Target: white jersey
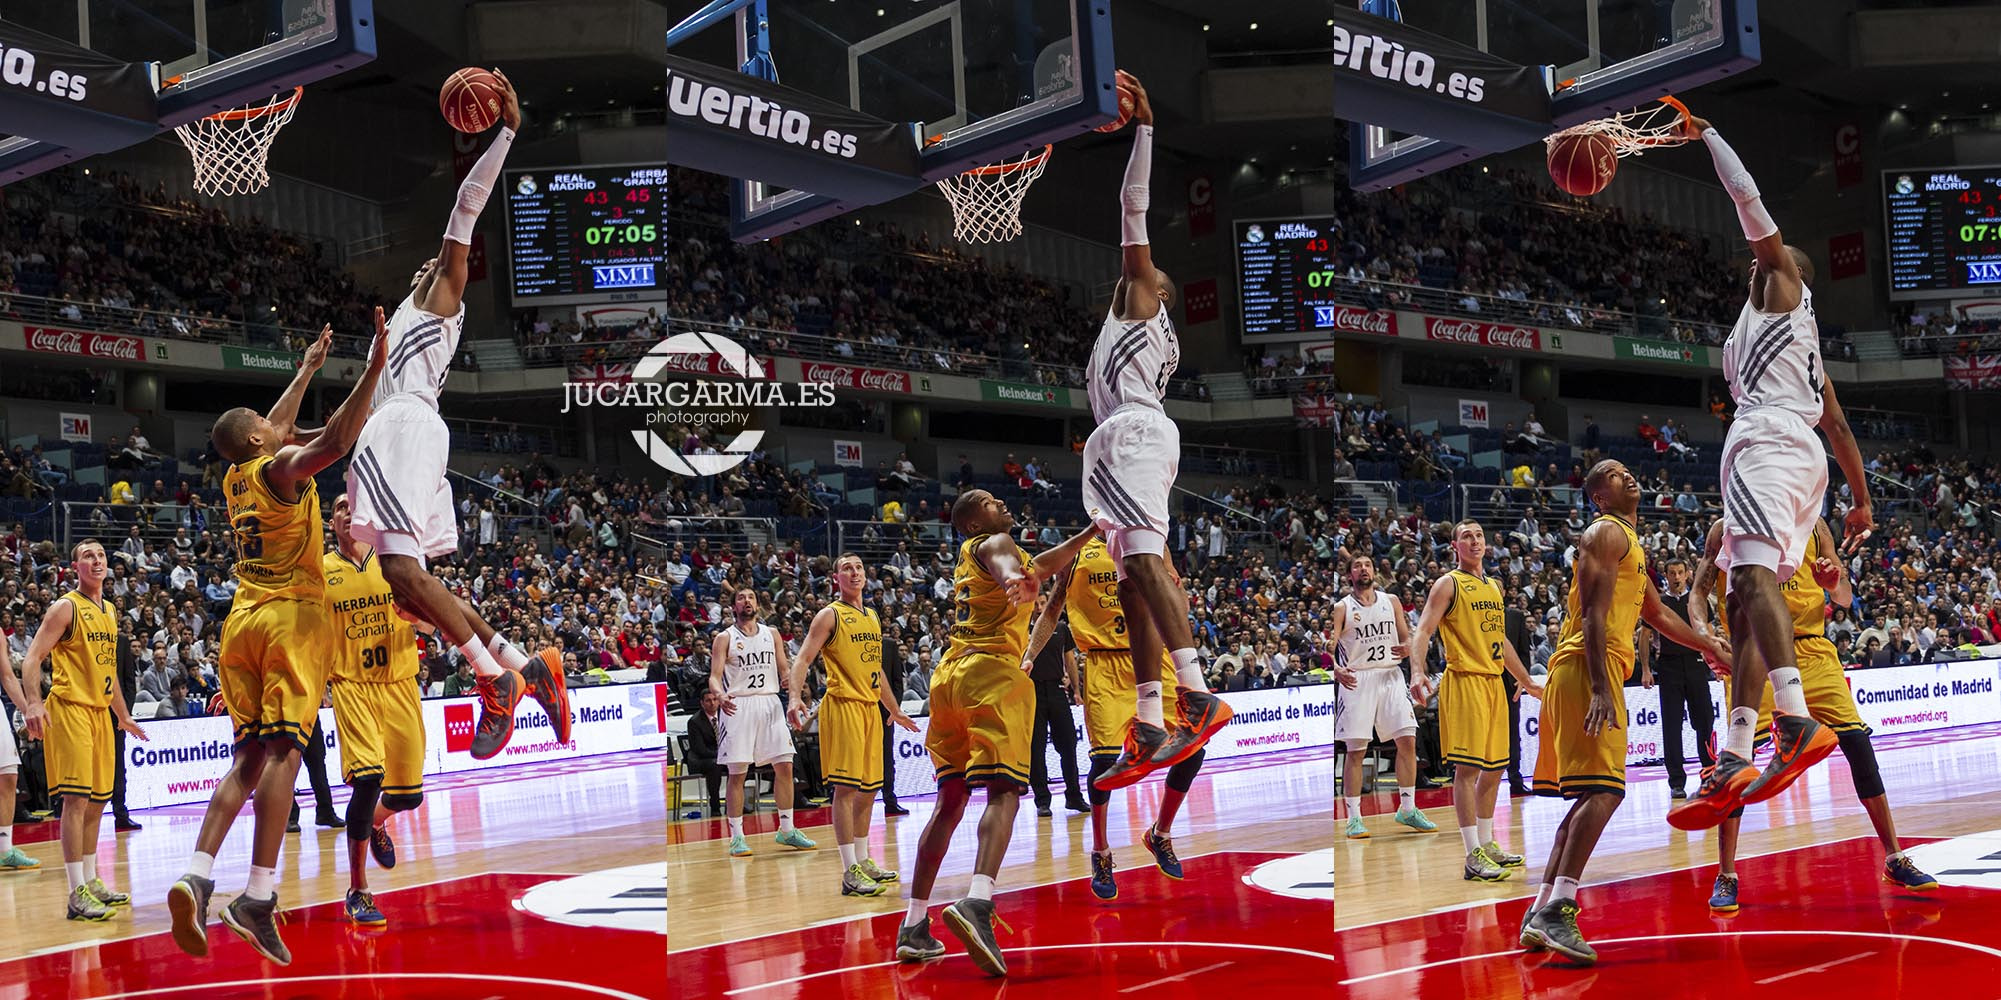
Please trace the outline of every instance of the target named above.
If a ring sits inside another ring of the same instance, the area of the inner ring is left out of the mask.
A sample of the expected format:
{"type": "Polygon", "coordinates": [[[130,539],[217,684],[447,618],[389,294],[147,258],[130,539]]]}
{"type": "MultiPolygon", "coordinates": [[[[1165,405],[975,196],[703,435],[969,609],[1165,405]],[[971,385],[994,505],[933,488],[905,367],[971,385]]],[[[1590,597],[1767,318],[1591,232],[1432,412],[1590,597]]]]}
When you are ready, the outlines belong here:
{"type": "Polygon", "coordinates": [[[1341,599],[1346,611],[1345,629],[1339,639],[1336,651],[1336,663],[1354,669],[1395,669],[1401,661],[1391,653],[1397,642],[1396,614],[1389,596],[1378,591],[1372,604],[1362,605],[1351,594],[1341,599]]]}
{"type": "Polygon", "coordinates": [[[388,358],[371,402],[371,409],[380,408],[383,403],[396,396],[414,397],[435,411],[438,407],[438,395],[444,384],[461,338],[465,313],[463,302],[455,316],[445,317],[425,311],[416,304],[413,293],[400,303],[389,320],[388,358]]]}
{"type": "Polygon", "coordinates": [[[1125,321],[1109,311],[1098,336],[1087,369],[1088,394],[1095,420],[1102,422],[1123,405],[1136,404],[1160,411],[1169,379],[1179,364],[1179,342],[1167,310],[1163,306],[1149,320],[1125,321]]]}
{"type": "Polygon", "coordinates": [[[1822,417],[1824,377],[1820,368],[1818,331],[1810,292],[1803,287],[1800,304],[1790,312],[1779,314],[1762,313],[1747,301],[1723,349],[1723,368],[1739,416],[1766,408],[1789,412],[1803,419],[1810,426],[1817,425],[1822,417]]]}
{"type": "Polygon", "coordinates": [[[728,660],[724,670],[724,687],[729,696],[768,695],[776,696],[779,692],[778,667],[774,646],[776,632],[771,627],[760,624],[755,633],[747,635],[732,624],[728,631],[729,641],[728,660]]]}

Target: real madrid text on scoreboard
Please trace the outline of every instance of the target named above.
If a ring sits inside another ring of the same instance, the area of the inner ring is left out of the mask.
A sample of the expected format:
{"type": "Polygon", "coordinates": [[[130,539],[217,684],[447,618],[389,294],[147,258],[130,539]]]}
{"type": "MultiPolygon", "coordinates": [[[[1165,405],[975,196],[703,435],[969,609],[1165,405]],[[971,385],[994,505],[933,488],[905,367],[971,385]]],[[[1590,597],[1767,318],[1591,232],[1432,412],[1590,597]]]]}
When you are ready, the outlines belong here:
{"type": "Polygon", "coordinates": [[[1238,221],[1234,226],[1243,329],[1245,336],[1334,329],[1343,312],[1335,301],[1337,291],[1352,284],[1339,274],[1334,218],[1328,217],[1238,221]]]}
{"type": "Polygon", "coordinates": [[[650,299],[662,287],[667,233],[668,173],[666,165],[602,165],[510,171],[506,174],[511,288],[514,301],[521,304],[554,304],[650,299]]]}
{"type": "Polygon", "coordinates": [[[1891,299],[1904,299],[1947,296],[1970,293],[1992,295],[2001,290],[2001,165],[1941,168],[1909,168],[1885,171],[1883,175],[1891,299]]]}

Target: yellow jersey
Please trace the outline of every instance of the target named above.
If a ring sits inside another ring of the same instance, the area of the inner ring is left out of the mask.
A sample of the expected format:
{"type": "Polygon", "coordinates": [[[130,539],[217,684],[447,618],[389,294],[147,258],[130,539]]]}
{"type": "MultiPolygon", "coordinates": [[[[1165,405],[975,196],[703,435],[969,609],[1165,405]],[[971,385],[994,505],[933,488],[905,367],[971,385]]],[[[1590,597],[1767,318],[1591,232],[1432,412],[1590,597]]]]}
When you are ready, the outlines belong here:
{"type": "MultiPolygon", "coordinates": [[[[1033,604],[1014,605],[1004,589],[991,580],[975,553],[989,535],[977,535],[962,543],[954,573],[953,585],[955,617],[946,658],[954,658],[977,652],[1001,656],[1018,663],[1025,650],[1028,630],[1034,611],[1033,604]]],[[[1017,547],[1023,572],[1032,572],[1032,558],[1017,547]]]]}
{"type": "Polygon", "coordinates": [[[1117,567],[1109,556],[1106,542],[1100,535],[1087,542],[1077,557],[1066,593],[1065,612],[1075,646],[1085,653],[1101,650],[1129,650],[1131,645],[1118,593],[1117,567]]]}
{"type": "Polygon", "coordinates": [[[303,482],[303,490],[297,502],[287,502],[278,497],[264,478],[273,457],[263,455],[232,466],[223,477],[229,523],[237,549],[234,572],[239,584],[233,608],[239,610],[277,599],[324,602],[325,584],[322,564],[323,528],[316,484],[311,478],[303,482]]]}
{"type": "Polygon", "coordinates": [[[1453,597],[1439,628],[1439,634],[1444,646],[1448,671],[1498,676],[1504,670],[1505,610],[1500,589],[1492,579],[1454,570],[1448,576],[1453,582],[1453,597]]]}
{"type": "Polygon", "coordinates": [[[879,616],[872,608],[859,608],[837,599],[830,605],[838,615],[832,634],[821,649],[827,680],[826,697],[866,701],[878,701],[882,638],[879,616]]]}
{"type": "Polygon", "coordinates": [[[337,549],[325,552],[322,565],[331,625],[331,678],[353,682],[400,682],[414,679],[420,665],[414,627],[396,613],[390,588],[373,553],[356,565],[337,549]]]}
{"type": "MultiPolygon", "coordinates": [[[[1810,536],[1800,564],[1793,575],[1781,584],[1782,595],[1791,618],[1796,639],[1825,638],[1828,594],[1813,577],[1812,564],[1821,557],[1819,537],[1816,532],[1810,536]]],[[[1721,634],[1728,637],[1727,574],[1719,570],[1715,586],[1718,603],[1721,634]]]]}
{"type": "MultiPolygon", "coordinates": [[[[1605,624],[1607,664],[1621,681],[1631,675],[1635,661],[1635,636],[1647,589],[1646,556],[1634,526],[1614,515],[1601,514],[1597,521],[1609,520],[1619,525],[1628,538],[1628,548],[1617,566],[1612,598],[1605,624]]],[[[1566,613],[1552,662],[1574,658],[1581,666],[1584,662],[1584,622],[1581,591],[1574,572],[1566,603],[1566,613]]]]}
{"type": "Polygon", "coordinates": [[[73,704],[96,708],[108,708],[115,683],[119,634],[117,611],[107,602],[94,602],[79,591],[73,590],[62,596],[74,606],[71,626],[51,650],[52,680],[51,695],[73,704]]]}

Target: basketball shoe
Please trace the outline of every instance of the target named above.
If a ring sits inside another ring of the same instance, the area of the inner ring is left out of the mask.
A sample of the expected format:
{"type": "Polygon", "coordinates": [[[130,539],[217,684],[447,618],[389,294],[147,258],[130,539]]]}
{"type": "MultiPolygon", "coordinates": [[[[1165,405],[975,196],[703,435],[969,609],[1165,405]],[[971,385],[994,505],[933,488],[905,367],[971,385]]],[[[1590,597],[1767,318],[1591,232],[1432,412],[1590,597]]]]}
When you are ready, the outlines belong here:
{"type": "Polygon", "coordinates": [[[1108,851],[1102,853],[1093,851],[1091,855],[1092,874],[1090,883],[1093,894],[1098,898],[1104,900],[1112,900],[1117,898],[1117,889],[1114,873],[1114,865],[1112,853],[1108,851]]]}
{"type": "Polygon", "coordinates": [[[351,888],[346,895],[344,903],[344,913],[348,920],[360,926],[369,927],[384,927],[387,923],[386,918],[375,905],[372,893],[365,890],[351,888]]]}
{"type": "Polygon", "coordinates": [[[1728,750],[1721,750],[1715,756],[1716,764],[1704,771],[1698,788],[1688,799],[1670,809],[1667,816],[1668,823],[1675,828],[1690,831],[1714,828],[1742,804],[1743,790],[1758,778],[1759,772],[1749,761],[1728,750]]]}
{"type": "Polygon", "coordinates": [[[1912,891],[1930,891],[1938,888],[1939,884],[1936,879],[1918,869],[1910,859],[1901,854],[1886,859],[1882,875],[1886,882],[1912,891]]]}
{"type": "Polygon", "coordinates": [[[0,873],[33,870],[39,868],[41,864],[38,860],[26,855],[17,847],[11,847],[4,855],[0,855],[0,873]]]}
{"type": "Polygon", "coordinates": [[[728,853],[731,857],[746,857],[751,856],[752,852],[743,834],[736,834],[731,836],[728,853]]]}
{"type": "Polygon", "coordinates": [[[1201,749],[1215,733],[1225,726],[1233,716],[1233,711],[1227,703],[1211,692],[1184,690],[1179,693],[1178,708],[1182,724],[1169,732],[1169,739],[1154,752],[1153,768],[1170,767],[1193,755],[1201,749]]]}
{"type": "Polygon", "coordinates": [[[780,830],[775,837],[775,841],[778,845],[790,847],[796,850],[810,850],[816,848],[817,844],[797,829],[780,830]]]}
{"type": "Polygon", "coordinates": [[[993,926],[996,921],[1011,931],[1011,927],[997,917],[993,901],[969,898],[948,905],[941,914],[947,927],[966,944],[968,955],[977,967],[991,976],[1005,976],[1007,972],[1006,962],[996,939],[993,926]]]}
{"type": "Polygon", "coordinates": [[[1520,868],[1525,867],[1525,858],[1521,855],[1508,853],[1501,848],[1496,841],[1490,840],[1482,846],[1486,856],[1499,866],[1505,868],[1520,868]]]}
{"type": "Polygon", "coordinates": [[[104,884],[100,878],[93,877],[85,882],[83,886],[89,893],[101,903],[108,907],[129,906],[130,902],[129,894],[114,891],[104,884]]]}
{"type": "Polygon", "coordinates": [[[477,760],[486,760],[498,755],[510,740],[514,727],[514,710],[524,695],[528,685],[519,671],[503,668],[502,673],[493,677],[481,677],[475,682],[482,708],[470,749],[471,756],[477,760]]]}
{"type": "Polygon", "coordinates": [[[888,887],[877,882],[869,877],[858,863],[848,867],[844,874],[841,889],[842,896],[854,896],[871,897],[883,895],[888,891],[888,887]]]}
{"type": "Polygon", "coordinates": [[[1466,856],[1463,878],[1470,881],[1493,882],[1504,881],[1510,877],[1511,872],[1498,864],[1488,856],[1484,848],[1476,848],[1466,856]]]}
{"type": "Polygon", "coordinates": [[[95,898],[84,885],[79,884],[68,893],[66,917],[70,920],[99,922],[111,919],[112,910],[95,898]]]}
{"type": "Polygon", "coordinates": [[[567,744],[570,740],[572,727],[570,703],[560,655],[554,648],[540,650],[520,673],[526,684],[526,694],[537,702],[550,720],[554,734],[554,742],[567,744]]]}
{"type": "Polygon", "coordinates": [[[1093,780],[1099,790],[1114,790],[1135,784],[1159,766],[1154,761],[1159,752],[1169,742],[1170,734],[1164,728],[1136,719],[1129,726],[1120,755],[1107,770],[1093,780]]]}
{"type": "Polygon", "coordinates": [[[1708,904],[1710,911],[1721,913],[1734,913],[1740,908],[1739,897],[1739,877],[1734,874],[1718,874],[1708,904]]]}
{"type": "Polygon", "coordinates": [[[1183,868],[1176,855],[1170,837],[1160,833],[1154,828],[1150,826],[1143,837],[1142,843],[1152,854],[1160,871],[1171,879],[1183,880],[1183,868]]]}
{"type": "Polygon", "coordinates": [[[278,915],[276,897],[260,901],[252,900],[246,895],[239,895],[221,913],[222,922],[267,959],[278,965],[284,966],[291,964],[291,953],[280,937],[276,926],[278,915]]]}
{"type": "Polygon", "coordinates": [[[1345,829],[1345,837],[1352,840],[1367,839],[1371,836],[1365,825],[1361,815],[1352,815],[1348,819],[1345,829]]]}
{"type": "Polygon", "coordinates": [[[1394,821],[1418,832],[1434,832],[1439,828],[1423,814],[1414,807],[1400,809],[1395,815],[1394,821]]]}
{"type": "Polygon", "coordinates": [[[1533,914],[1522,933],[1522,944],[1532,949],[1538,944],[1581,964],[1594,964],[1598,955],[1584,939],[1575,920],[1581,908],[1575,900],[1554,900],[1533,914]]]}
{"type": "Polygon", "coordinates": [[[173,936],[178,946],[187,954],[198,957],[206,956],[209,950],[206,928],[209,904],[213,890],[212,880],[190,874],[182,877],[170,889],[168,901],[173,936]]]}
{"type": "Polygon", "coordinates": [[[895,883],[899,881],[899,876],[897,872],[881,868],[870,858],[864,857],[858,863],[863,873],[872,880],[884,884],[895,883]]]}
{"type": "Polygon", "coordinates": [[[1838,739],[1831,729],[1808,717],[1788,714],[1774,711],[1772,719],[1772,736],[1774,755],[1759,775],[1743,789],[1742,801],[1748,805],[1771,799],[1782,792],[1810,767],[1826,757],[1838,747],[1838,739]]]}
{"type": "Polygon", "coordinates": [[[1546,946],[1539,936],[1534,936],[1529,933],[1530,925],[1538,911],[1532,899],[1525,910],[1519,930],[1518,943],[1526,950],[1532,952],[1546,951],[1546,946]]]}
{"type": "Polygon", "coordinates": [[[370,854],[383,869],[393,869],[397,861],[394,842],[385,826],[375,826],[371,831],[369,839],[370,854]]]}
{"type": "Polygon", "coordinates": [[[917,962],[930,960],[943,956],[946,951],[945,945],[930,933],[930,919],[927,914],[914,924],[901,927],[897,936],[896,957],[903,962],[917,962]]]}

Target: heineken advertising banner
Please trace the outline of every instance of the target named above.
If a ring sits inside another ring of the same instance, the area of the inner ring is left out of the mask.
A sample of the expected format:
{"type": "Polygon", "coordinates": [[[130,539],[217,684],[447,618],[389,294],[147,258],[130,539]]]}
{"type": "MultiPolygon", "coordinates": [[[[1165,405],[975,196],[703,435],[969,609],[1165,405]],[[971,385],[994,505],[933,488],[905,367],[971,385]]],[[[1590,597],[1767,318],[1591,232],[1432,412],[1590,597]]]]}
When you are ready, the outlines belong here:
{"type": "Polygon", "coordinates": [[[300,355],[290,353],[229,347],[223,347],[222,354],[225,369],[263,371],[291,375],[297,370],[300,360],[300,355]]]}
{"type": "Polygon", "coordinates": [[[1614,336],[1614,357],[1621,360],[1662,362],[1700,367],[1710,367],[1708,349],[1704,346],[1662,341],[1654,341],[1614,336]]]}
{"type": "Polygon", "coordinates": [[[1054,387],[1035,384],[981,380],[981,396],[984,401],[1023,403],[1069,408],[1071,404],[1070,389],[1063,387],[1054,387]]]}

